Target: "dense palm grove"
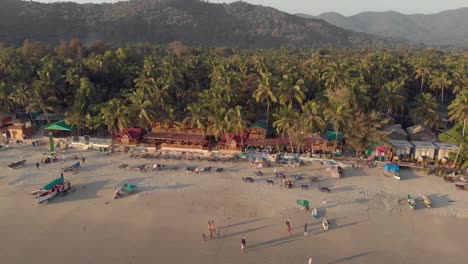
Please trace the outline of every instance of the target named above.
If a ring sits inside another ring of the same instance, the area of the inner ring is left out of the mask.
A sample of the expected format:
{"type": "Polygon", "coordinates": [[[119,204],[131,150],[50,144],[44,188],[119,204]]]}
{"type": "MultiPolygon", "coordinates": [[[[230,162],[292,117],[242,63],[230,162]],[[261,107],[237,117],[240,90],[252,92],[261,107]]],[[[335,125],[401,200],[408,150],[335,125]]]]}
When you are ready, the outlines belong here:
{"type": "Polygon", "coordinates": [[[226,48],[188,48],[177,41],[166,47],[138,45],[112,49],[100,41],[85,48],[76,38],[55,48],[26,40],[21,48],[0,48],[0,106],[2,112],[24,109],[31,112],[66,113],[67,122],[76,125],[81,133],[114,132],[118,129],[135,126],[148,127],[155,122],[177,127],[188,126],[200,128],[219,139],[223,133],[242,133],[250,123],[260,120],[266,121],[270,135],[284,135],[296,146],[300,146],[308,134],[329,129],[343,131],[348,146],[359,154],[372,142],[385,139],[381,129],[390,119],[404,125],[423,124],[435,130],[441,117],[439,112],[450,111],[450,120],[460,124],[454,128],[460,144],[467,141],[463,135],[467,119],[468,77],[468,59],[459,55],[430,50],[416,52],[405,50],[371,50],[327,49],[309,50],[305,49],[237,50],[226,48]]]}

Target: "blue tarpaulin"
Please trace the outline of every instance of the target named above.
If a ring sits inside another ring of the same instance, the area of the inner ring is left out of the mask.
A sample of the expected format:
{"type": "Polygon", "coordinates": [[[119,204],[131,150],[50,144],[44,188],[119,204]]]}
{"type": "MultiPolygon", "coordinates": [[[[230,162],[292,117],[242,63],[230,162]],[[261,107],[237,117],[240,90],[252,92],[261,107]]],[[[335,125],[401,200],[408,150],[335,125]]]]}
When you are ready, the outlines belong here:
{"type": "Polygon", "coordinates": [[[387,163],[383,165],[384,170],[388,171],[389,172],[395,172],[399,173],[400,172],[400,168],[398,164],[391,163],[387,163]]]}

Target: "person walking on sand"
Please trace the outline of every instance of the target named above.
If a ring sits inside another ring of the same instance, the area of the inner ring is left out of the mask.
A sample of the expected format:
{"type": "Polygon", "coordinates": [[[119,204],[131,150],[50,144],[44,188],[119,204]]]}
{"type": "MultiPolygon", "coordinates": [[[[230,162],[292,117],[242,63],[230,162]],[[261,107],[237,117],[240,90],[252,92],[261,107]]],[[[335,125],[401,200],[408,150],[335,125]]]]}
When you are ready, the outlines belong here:
{"type": "Polygon", "coordinates": [[[210,232],[210,239],[213,239],[213,231],[211,223],[211,221],[208,221],[208,228],[210,232]]]}
{"type": "Polygon", "coordinates": [[[304,236],[307,236],[307,223],[305,223],[304,228],[304,236]]]}
{"type": "Polygon", "coordinates": [[[308,264],[312,264],[312,257],[310,257],[308,263],[308,264]]]}
{"type": "Polygon", "coordinates": [[[64,179],[64,176],[62,171],[61,174],[61,178],[64,179]]]}
{"type": "Polygon", "coordinates": [[[214,232],[216,230],[214,221],[212,219],[211,224],[211,228],[214,232]]]}
{"type": "Polygon", "coordinates": [[[291,235],[291,228],[289,219],[287,219],[286,221],[287,231],[288,229],[288,234],[291,235]]]}
{"type": "Polygon", "coordinates": [[[205,243],[206,241],[206,237],[205,233],[202,233],[202,238],[205,243]]]}
{"type": "Polygon", "coordinates": [[[39,171],[39,163],[37,161],[36,166],[39,171]]]}
{"type": "Polygon", "coordinates": [[[82,160],[82,162],[85,163],[85,157],[83,155],[82,160]]]}
{"type": "Polygon", "coordinates": [[[246,241],[245,237],[242,237],[241,242],[241,252],[244,253],[246,248],[246,241]]]}

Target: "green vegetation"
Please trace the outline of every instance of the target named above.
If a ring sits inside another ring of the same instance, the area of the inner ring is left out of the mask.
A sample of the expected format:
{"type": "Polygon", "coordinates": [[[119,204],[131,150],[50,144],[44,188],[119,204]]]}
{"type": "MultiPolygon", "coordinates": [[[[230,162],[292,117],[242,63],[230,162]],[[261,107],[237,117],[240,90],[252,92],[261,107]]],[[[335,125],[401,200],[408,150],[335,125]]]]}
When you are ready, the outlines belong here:
{"type": "Polygon", "coordinates": [[[349,147],[361,154],[368,145],[385,138],[380,129],[391,119],[409,126],[417,122],[436,129],[440,111],[450,111],[450,116],[462,133],[467,120],[468,59],[462,56],[430,50],[418,52],[403,50],[378,50],[320,49],[316,50],[302,49],[237,50],[226,48],[188,48],[179,43],[173,43],[168,47],[136,45],[113,49],[100,42],[85,47],[77,38],[54,49],[37,42],[25,41],[21,48],[0,48],[0,108],[3,113],[21,109],[47,112],[66,113],[68,123],[78,126],[80,133],[114,133],[119,129],[132,126],[148,127],[155,122],[177,127],[190,126],[219,138],[224,134],[238,133],[259,120],[268,120],[269,134],[277,133],[286,136],[294,146],[301,146],[307,134],[331,129],[343,132],[349,147]],[[440,90],[440,76],[446,79],[444,88],[440,90]],[[431,74],[421,74],[421,65],[431,74]]]}

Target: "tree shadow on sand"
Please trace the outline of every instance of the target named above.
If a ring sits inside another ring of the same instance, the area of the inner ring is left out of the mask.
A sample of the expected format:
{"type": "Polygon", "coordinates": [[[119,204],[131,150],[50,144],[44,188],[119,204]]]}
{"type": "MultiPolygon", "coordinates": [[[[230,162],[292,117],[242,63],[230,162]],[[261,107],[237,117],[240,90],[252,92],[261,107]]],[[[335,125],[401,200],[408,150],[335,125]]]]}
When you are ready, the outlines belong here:
{"type": "Polygon", "coordinates": [[[339,263],[348,261],[352,260],[369,255],[378,252],[376,251],[372,251],[370,252],[366,252],[350,256],[342,258],[332,262],[329,262],[329,264],[337,264],[339,263]]]}
{"type": "Polygon", "coordinates": [[[91,199],[98,198],[97,192],[105,188],[104,187],[110,184],[110,180],[103,180],[101,181],[97,181],[89,183],[72,186],[70,190],[66,193],[60,195],[53,199],[48,201],[50,203],[59,203],[75,201],[82,200],[87,200],[91,199]]]}
{"type": "Polygon", "coordinates": [[[224,238],[231,237],[239,235],[242,235],[259,230],[264,229],[273,225],[264,225],[266,226],[262,226],[245,230],[236,232],[223,235],[224,238]]]}
{"type": "Polygon", "coordinates": [[[259,221],[263,219],[264,218],[258,218],[254,219],[242,222],[237,223],[224,226],[218,227],[221,228],[227,228],[236,226],[241,225],[247,224],[259,221]]]}
{"type": "Polygon", "coordinates": [[[448,196],[449,195],[443,194],[433,194],[426,196],[431,200],[432,204],[432,208],[439,208],[449,206],[451,201],[448,196]]]}
{"type": "Polygon", "coordinates": [[[173,190],[185,188],[192,186],[192,184],[174,184],[174,185],[156,186],[138,186],[139,191],[137,192],[148,192],[162,190],[173,190]]]}
{"type": "Polygon", "coordinates": [[[274,239],[263,242],[258,243],[253,245],[248,248],[252,249],[256,249],[272,247],[281,245],[287,243],[289,243],[300,239],[304,236],[302,233],[298,233],[300,234],[291,235],[284,237],[274,239]]]}

